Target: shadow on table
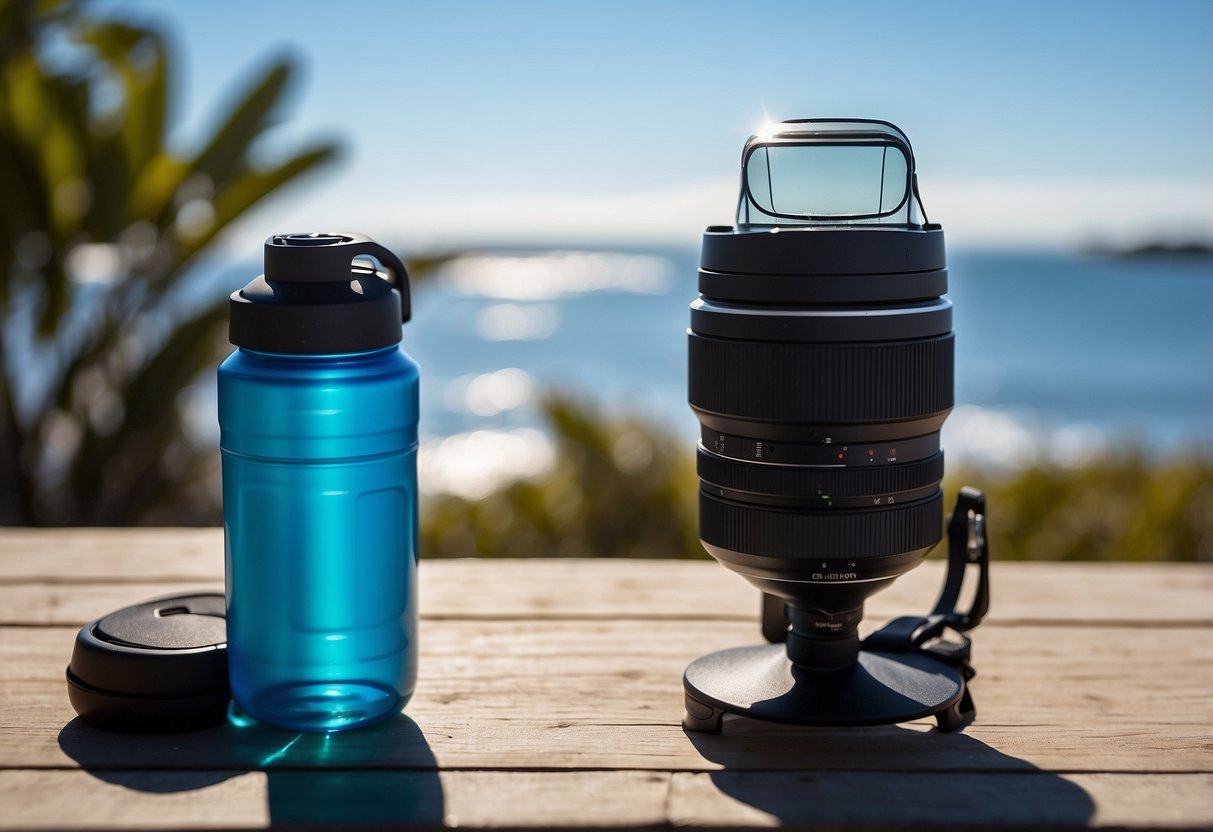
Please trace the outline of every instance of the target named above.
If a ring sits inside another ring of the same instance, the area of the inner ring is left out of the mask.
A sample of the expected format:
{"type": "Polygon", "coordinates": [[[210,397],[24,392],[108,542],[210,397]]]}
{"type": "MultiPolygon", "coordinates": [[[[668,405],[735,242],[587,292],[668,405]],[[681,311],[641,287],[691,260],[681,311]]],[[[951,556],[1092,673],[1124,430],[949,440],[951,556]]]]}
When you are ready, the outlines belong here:
{"type": "Polygon", "coordinates": [[[723,735],[686,734],[706,760],[725,766],[723,771],[710,773],[711,789],[703,781],[688,795],[710,819],[715,804],[727,815],[730,805],[742,814],[732,820],[740,822],[756,810],[778,819],[782,824],[941,825],[977,826],[1008,825],[1086,826],[1094,814],[1094,802],[1085,790],[1055,773],[1044,772],[1026,761],[1004,754],[963,733],[951,734],[893,726],[841,729],[814,729],[726,717],[723,735]],[[725,795],[745,806],[720,801],[715,792],[725,795]]]}
{"type": "Polygon", "coordinates": [[[269,820],[275,824],[374,824],[393,823],[440,826],[444,818],[444,799],[435,759],[420,727],[403,713],[388,721],[354,731],[331,734],[304,734],[279,730],[261,724],[232,719],[220,726],[196,732],[167,735],[122,734],[96,729],[77,717],[63,727],[58,738],[61,749],[97,779],[137,791],[163,793],[203,789],[251,771],[265,771],[269,820]]]}

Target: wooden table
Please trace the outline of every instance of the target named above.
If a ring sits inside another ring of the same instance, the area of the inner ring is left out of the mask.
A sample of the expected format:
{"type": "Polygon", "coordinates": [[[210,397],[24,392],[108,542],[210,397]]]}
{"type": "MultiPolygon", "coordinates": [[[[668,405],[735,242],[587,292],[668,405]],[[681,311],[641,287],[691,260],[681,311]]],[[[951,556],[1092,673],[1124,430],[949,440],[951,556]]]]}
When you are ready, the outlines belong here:
{"type": "MultiPolygon", "coordinates": [[[[69,707],[63,675],[77,627],[109,611],[159,594],[222,587],[222,538],[220,530],[86,530],[0,532],[0,828],[235,828],[343,823],[484,827],[846,826],[871,827],[1212,827],[1213,812],[1213,568],[1205,566],[994,564],[992,614],[975,634],[977,722],[960,734],[939,734],[929,721],[892,727],[834,730],[795,728],[728,718],[723,736],[686,735],[681,728],[683,666],[704,652],[758,641],[757,596],[743,581],[710,561],[436,561],[422,564],[422,681],[405,717],[365,730],[326,737],[229,724],[197,733],[152,737],[104,733],[80,722],[69,707]]],[[[868,623],[928,609],[941,582],[942,563],[929,562],[869,602],[868,623]]]]}

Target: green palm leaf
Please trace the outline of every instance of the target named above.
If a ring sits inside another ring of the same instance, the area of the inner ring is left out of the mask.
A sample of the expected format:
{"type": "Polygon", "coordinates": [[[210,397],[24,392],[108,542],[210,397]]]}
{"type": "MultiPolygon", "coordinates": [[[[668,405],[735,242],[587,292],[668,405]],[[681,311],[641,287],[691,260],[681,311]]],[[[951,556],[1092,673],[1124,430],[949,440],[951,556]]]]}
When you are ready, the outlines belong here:
{"type": "Polygon", "coordinates": [[[205,249],[221,231],[263,199],[306,172],[328,162],[336,156],[337,148],[332,145],[324,145],[299,154],[280,166],[265,172],[246,171],[233,180],[219,191],[213,200],[214,218],[210,227],[203,235],[183,246],[180,262],[181,269],[187,267],[199,253],[205,249]]]}
{"type": "Polygon", "coordinates": [[[292,65],[284,60],[275,63],[254,83],[236,107],[224,121],[194,162],[193,171],[209,176],[216,188],[223,186],[240,174],[247,166],[247,152],[252,143],[270,124],[271,113],[277,105],[292,72],[292,65]]]}
{"type": "Polygon", "coordinates": [[[210,306],[197,316],[177,324],[171,336],[144,366],[115,391],[125,405],[121,428],[103,435],[87,427],[69,477],[73,494],[88,498],[79,511],[87,523],[117,522],[124,524],[136,523],[147,502],[145,494],[155,495],[172,484],[159,464],[168,446],[180,436],[181,428],[176,394],[202,371],[211,368],[214,362],[214,337],[226,319],[226,301],[210,306]],[[123,459],[143,462],[135,466],[120,464],[123,459]]]}
{"type": "Polygon", "coordinates": [[[79,40],[92,46],[121,75],[125,96],[124,107],[125,113],[121,128],[122,143],[126,165],[136,176],[160,149],[164,136],[167,93],[167,57],[164,39],[156,32],[112,22],[87,27],[79,36],[79,40]]]}

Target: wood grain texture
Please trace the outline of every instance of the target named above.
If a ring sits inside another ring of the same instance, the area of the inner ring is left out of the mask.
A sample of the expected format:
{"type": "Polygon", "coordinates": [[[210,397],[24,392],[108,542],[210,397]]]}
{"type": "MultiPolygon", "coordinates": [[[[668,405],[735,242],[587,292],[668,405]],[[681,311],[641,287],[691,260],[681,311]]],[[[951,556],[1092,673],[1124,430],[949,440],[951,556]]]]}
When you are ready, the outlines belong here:
{"type": "Polygon", "coordinates": [[[677,826],[814,826],[881,829],[890,827],[1004,829],[1008,827],[1091,828],[1111,827],[1200,828],[1213,824],[1213,775],[1054,774],[1035,771],[1014,776],[969,773],[948,776],[942,789],[939,775],[912,772],[884,773],[759,773],[730,771],[713,774],[673,774],[668,810],[671,823],[677,826]]]}
{"type": "MultiPolygon", "coordinates": [[[[917,727],[829,730],[793,728],[742,720],[731,721],[723,737],[688,736],[679,728],[682,712],[681,672],[699,653],[756,641],[754,625],[738,622],[685,624],[625,620],[616,622],[427,622],[421,633],[421,679],[406,713],[424,729],[424,738],[374,728],[335,737],[330,747],[346,767],[419,766],[434,758],[442,768],[588,768],[696,770],[730,769],[889,769],[892,760],[911,760],[918,770],[1021,770],[1032,767],[1072,771],[1211,771],[1209,726],[1213,723],[1213,633],[1203,630],[1016,627],[983,631],[976,662],[980,674],[973,684],[980,719],[962,735],[943,735],[917,727]],[[1185,656],[1185,673],[1172,674],[1179,651],[1185,656]]],[[[249,767],[294,737],[274,731],[239,731],[229,726],[191,736],[186,757],[177,753],[178,742],[102,734],[72,720],[63,679],[74,631],[57,628],[0,628],[0,727],[0,759],[22,766],[63,766],[85,757],[91,767],[249,767]]]]}
{"type": "Polygon", "coordinates": [[[97,776],[81,771],[0,772],[0,805],[10,810],[0,815],[0,829],[48,829],[263,828],[269,826],[404,825],[417,828],[468,827],[491,828],[549,827],[638,828],[663,826],[670,774],[662,772],[576,772],[350,771],[336,769],[324,771],[204,772],[128,771],[97,776]],[[54,817],[47,816],[45,804],[58,807],[54,817]],[[40,801],[22,800],[28,795],[39,795],[40,801]]]}
{"type": "Polygon", "coordinates": [[[394,825],[425,829],[446,827],[507,828],[811,827],[828,829],[959,828],[971,830],[1044,827],[1052,829],[1145,828],[1201,829],[1213,824],[1213,775],[1055,774],[1036,772],[1017,775],[950,774],[942,789],[940,775],[916,773],[716,773],[616,772],[338,771],[205,772],[130,771],[97,776],[83,771],[0,771],[0,829],[234,829],[305,825],[394,825]]]}
{"type": "MultiPolygon", "coordinates": [[[[752,620],[758,613],[757,590],[713,561],[536,559],[524,560],[423,560],[420,581],[421,614],[433,618],[644,618],[752,620]]],[[[174,529],[0,530],[0,624],[82,624],[110,610],[161,594],[204,589],[222,591],[223,571],[222,529],[174,529]]],[[[1213,626],[1213,564],[1089,564],[996,562],[993,566],[993,601],[988,626],[1046,622],[1213,626]]],[[[927,611],[943,583],[944,562],[932,559],[869,600],[868,617],[881,618],[927,611]]]]}
{"type": "MultiPolygon", "coordinates": [[[[757,592],[711,561],[432,561],[422,567],[421,680],[406,715],[368,729],[325,737],[232,723],[188,735],[136,736],[100,732],[74,717],[62,678],[77,627],[112,609],[162,594],[223,587],[221,530],[78,530],[0,530],[0,829],[259,829],[272,825],[615,829],[772,826],[811,828],[1213,828],[1213,568],[1207,565],[994,564],[994,611],[975,637],[977,722],[960,734],[939,734],[930,722],[862,729],[806,729],[728,718],[723,736],[688,735],[680,729],[682,668],[703,652],[757,642],[757,592]]],[[[942,563],[928,562],[870,601],[866,625],[930,608],[942,580],[942,563]]]]}

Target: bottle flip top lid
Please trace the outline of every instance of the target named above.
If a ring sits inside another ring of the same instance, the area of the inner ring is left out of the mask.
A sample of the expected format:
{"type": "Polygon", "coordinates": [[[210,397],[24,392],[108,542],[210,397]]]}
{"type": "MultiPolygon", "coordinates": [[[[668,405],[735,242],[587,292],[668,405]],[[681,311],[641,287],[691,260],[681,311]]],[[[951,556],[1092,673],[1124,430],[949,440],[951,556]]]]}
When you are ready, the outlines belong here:
{"type": "Polygon", "coordinates": [[[226,648],[225,598],[222,593],[198,593],[164,597],[121,609],[89,623],[78,632],[66,675],[71,703],[79,715],[90,724],[107,729],[140,732],[165,732],[191,730],[220,722],[225,717],[229,694],[226,648]]]}
{"type": "Polygon", "coordinates": [[[393,252],[363,234],[319,233],[275,234],[264,242],[264,273],[229,297],[229,341],[237,346],[267,352],[308,355],[366,352],[388,347],[401,341],[401,323],[410,320],[411,306],[408,276],[403,262],[393,252]]]}

